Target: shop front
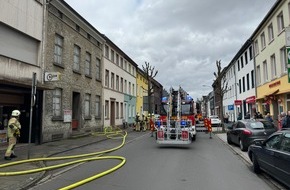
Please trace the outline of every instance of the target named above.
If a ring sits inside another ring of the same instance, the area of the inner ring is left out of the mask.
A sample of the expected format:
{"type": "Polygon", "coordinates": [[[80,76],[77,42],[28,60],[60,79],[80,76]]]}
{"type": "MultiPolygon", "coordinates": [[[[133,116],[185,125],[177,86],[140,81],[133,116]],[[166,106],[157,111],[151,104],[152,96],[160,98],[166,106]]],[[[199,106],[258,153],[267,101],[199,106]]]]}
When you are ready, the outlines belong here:
{"type": "MultiPolygon", "coordinates": [[[[0,143],[6,143],[6,136],[8,121],[11,116],[11,112],[16,109],[22,112],[19,119],[22,127],[21,130],[21,135],[19,139],[19,143],[25,143],[29,142],[29,130],[31,99],[31,87],[27,86],[20,86],[5,84],[0,84],[0,143]]],[[[33,108],[32,124],[32,128],[31,143],[40,143],[41,125],[41,119],[42,101],[43,91],[37,90],[35,98],[35,105],[33,108]]]]}

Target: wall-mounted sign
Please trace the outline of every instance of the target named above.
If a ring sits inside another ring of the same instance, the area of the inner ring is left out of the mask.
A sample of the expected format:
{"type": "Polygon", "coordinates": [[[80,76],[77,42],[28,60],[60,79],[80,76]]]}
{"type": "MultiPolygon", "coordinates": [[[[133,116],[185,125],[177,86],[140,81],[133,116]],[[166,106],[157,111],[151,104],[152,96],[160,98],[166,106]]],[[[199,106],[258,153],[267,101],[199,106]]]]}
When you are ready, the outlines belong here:
{"type": "Polygon", "coordinates": [[[72,122],[72,110],[63,110],[64,112],[63,116],[64,116],[63,122],[72,122]]]}
{"type": "Polygon", "coordinates": [[[60,80],[61,76],[61,73],[57,72],[45,72],[44,79],[44,81],[48,82],[52,81],[56,81],[60,80]]]}

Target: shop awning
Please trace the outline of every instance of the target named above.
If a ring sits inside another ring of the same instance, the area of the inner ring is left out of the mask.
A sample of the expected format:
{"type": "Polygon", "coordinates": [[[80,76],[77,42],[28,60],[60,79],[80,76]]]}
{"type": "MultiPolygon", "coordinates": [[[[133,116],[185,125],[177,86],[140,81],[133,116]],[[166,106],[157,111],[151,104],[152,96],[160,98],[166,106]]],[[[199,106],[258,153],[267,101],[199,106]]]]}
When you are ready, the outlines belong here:
{"type": "Polygon", "coordinates": [[[276,90],[267,95],[264,96],[266,97],[272,96],[278,93],[279,91],[279,89],[276,90]]]}
{"type": "Polygon", "coordinates": [[[246,103],[251,104],[256,102],[256,97],[255,96],[251,96],[246,98],[246,103]]]}

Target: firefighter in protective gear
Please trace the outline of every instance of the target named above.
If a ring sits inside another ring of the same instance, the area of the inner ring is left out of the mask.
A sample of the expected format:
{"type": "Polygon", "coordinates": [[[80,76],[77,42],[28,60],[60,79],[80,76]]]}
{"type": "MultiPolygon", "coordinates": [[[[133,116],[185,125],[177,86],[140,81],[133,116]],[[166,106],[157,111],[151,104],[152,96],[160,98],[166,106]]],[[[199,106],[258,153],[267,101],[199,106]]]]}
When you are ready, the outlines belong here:
{"type": "Polygon", "coordinates": [[[11,160],[11,158],[15,158],[18,157],[14,154],[14,150],[17,140],[20,136],[20,132],[21,126],[19,121],[20,111],[18,110],[13,110],[11,116],[10,120],[8,122],[7,136],[9,144],[8,143],[8,147],[6,151],[4,159],[7,160],[11,160]]]}
{"type": "Polygon", "coordinates": [[[140,116],[138,112],[135,119],[136,125],[136,131],[140,131],[140,116]]]}

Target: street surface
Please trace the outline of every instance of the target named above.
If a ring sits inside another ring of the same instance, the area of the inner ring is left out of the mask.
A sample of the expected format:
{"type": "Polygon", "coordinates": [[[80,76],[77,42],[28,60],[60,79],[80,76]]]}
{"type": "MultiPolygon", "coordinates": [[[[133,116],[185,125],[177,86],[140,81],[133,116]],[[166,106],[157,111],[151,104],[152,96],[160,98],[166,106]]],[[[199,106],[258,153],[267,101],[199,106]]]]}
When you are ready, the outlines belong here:
{"type": "MultiPolygon", "coordinates": [[[[259,189],[268,190],[275,189],[271,184],[267,184],[263,178],[253,173],[250,167],[241,157],[237,155],[219,139],[215,136],[209,140],[209,135],[202,132],[198,133],[197,141],[192,144],[185,147],[177,146],[161,146],[155,143],[155,138],[151,137],[148,132],[134,132],[129,134],[127,142],[123,148],[109,154],[110,155],[122,156],[126,158],[126,164],[118,170],[99,179],[93,181],[77,188],[87,190],[91,189],[106,190],[168,190],[186,190],[190,189],[205,190],[232,190],[259,189]]],[[[73,168],[60,169],[49,172],[50,176],[31,189],[35,190],[39,189],[44,190],[58,189],[69,185],[85,178],[87,178],[109,169],[121,162],[118,160],[100,160],[79,165],[73,168]]],[[[66,155],[71,154],[78,154],[87,152],[99,151],[106,147],[113,147],[119,145],[120,140],[108,140],[84,148],[65,153],[66,155]]]]}

